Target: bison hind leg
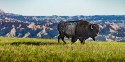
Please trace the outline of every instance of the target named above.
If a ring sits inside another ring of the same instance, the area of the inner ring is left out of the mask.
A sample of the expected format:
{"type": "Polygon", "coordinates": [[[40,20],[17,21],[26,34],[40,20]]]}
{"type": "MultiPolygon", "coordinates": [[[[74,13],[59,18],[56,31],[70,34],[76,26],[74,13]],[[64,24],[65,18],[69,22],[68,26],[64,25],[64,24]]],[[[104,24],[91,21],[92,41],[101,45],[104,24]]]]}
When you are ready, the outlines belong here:
{"type": "Polygon", "coordinates": [[[58,43],[60,43],[60,40],[61,36],[59,34],[58,39],[58,43]]]}
{"type": "Polygon", "coordinates": [[[60,37],[64,43],[65,45],[66,43],[64,39],[64,36],[59,35],[58,38],[58,43],[60,43],[60,37]]]}
{"type": "Polygon", "coordinates": [[[66,43],[64,39],[64,37],[61,37],[61,38],[64,43],[65,45],[66,43]]]}

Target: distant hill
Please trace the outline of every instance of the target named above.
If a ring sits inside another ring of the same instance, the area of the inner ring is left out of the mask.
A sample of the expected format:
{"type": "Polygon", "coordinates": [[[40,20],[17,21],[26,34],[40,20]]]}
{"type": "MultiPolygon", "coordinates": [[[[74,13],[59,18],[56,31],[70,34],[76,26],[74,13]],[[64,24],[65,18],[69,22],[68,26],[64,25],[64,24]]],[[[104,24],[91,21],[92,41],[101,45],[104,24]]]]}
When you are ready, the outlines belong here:
{"type": "Polygon", "coordinates": [[[97,40],[102,40],[107,41],[105,40],[116,41],[125,41],[125,27],[124,29],[125,25],[125,15],[101,15],[85,16],[81,15],[75,16],[59,16],[55,15],[49,16],[26,16],[10,13],[6,13],[5,11],[1,10],[0,11],[0,36],[5,37],[19,37],[23,38],[21,37],[37,38],[57,38],[58,35],[57,26],[58,23],[63,20],[69,21],[73,21],[81,19],[86,20],[92,23],[95,23],[100,25],[100,32],[98,38],[97,36],[97,40]]]}

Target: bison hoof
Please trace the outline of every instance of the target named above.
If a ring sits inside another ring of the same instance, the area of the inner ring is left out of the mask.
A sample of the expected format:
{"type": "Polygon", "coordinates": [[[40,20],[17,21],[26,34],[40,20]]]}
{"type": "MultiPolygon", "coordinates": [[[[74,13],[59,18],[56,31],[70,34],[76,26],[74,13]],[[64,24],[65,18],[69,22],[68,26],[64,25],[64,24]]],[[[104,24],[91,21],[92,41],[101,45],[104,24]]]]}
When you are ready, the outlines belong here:
{"type": "Polygon", "coordinates": [[[66,44],[65,42],[64,44],[66,44]]]}
{"type": "Polygon", "coordinates": [[[63,43],[63,45],[66,45],[66,43],[63,43]]]}
{"type": "Polygon", "coordinates": [[[84,43],[86,42],[81,42],[82,45],[86,44],[84,43]]]}
{"type": "Polygon", "coordinates": [[[83,45],[86,43],[81,43],[83,45]]]}

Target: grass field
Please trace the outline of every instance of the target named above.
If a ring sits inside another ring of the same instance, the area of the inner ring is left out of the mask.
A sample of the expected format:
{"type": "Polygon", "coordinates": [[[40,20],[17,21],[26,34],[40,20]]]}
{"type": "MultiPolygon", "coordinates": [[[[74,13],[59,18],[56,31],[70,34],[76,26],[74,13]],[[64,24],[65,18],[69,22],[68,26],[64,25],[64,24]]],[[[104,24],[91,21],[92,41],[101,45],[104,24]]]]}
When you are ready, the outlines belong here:
{"type": "Polygon", "coordinates": [[[65,45],[64,46],[63,42],[59,44],[57,43],[57,39],[43,39],[27,38],[0,38],[0,62],[85,62],[83,61],[88,62],[125,62],[125,43],[123,42],[91,42],[87,41],[86,44],[82,45],[81,46],[80,42],[77,42],[71,45],[70,41],[68,40],[66,40],[67,44],[65,45]]]}

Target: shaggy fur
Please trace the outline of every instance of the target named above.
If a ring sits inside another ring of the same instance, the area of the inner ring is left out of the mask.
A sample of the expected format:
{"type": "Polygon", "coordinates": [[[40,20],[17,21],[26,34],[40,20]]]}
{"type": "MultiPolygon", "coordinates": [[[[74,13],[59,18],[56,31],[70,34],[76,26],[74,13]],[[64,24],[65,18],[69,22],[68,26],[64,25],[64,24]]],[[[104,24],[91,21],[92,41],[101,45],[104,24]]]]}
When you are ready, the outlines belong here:
{"type": "Polygon", "coordinates": [[[65,35],[67,38],[71,38],[71,42],[73,43],[77,41],[78,38],[82,44],[84,44],[86,39],[88,39],[90,36],[95,42],[95,37],[96,37],[99,31],[99,26],[97,24],[93,24],[87,21],[81,20],[76,20],[78,21],[74,21],[62,22],[58,24],[58,32],[59,30],[58,42],[59,42],[61,38],[65,45],[66,43],[64,40],[65,35]]]}

